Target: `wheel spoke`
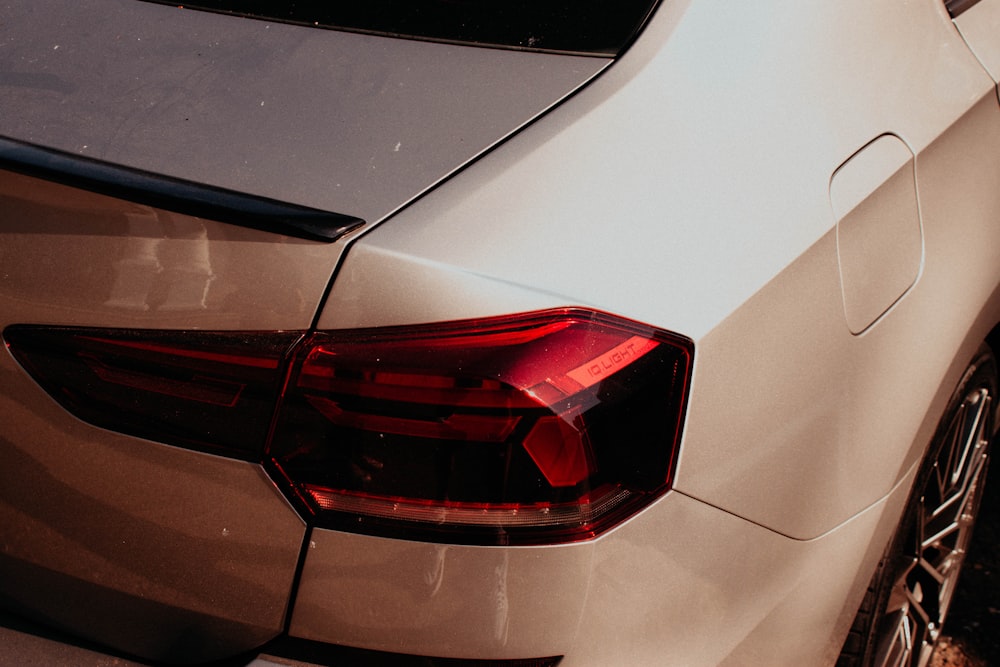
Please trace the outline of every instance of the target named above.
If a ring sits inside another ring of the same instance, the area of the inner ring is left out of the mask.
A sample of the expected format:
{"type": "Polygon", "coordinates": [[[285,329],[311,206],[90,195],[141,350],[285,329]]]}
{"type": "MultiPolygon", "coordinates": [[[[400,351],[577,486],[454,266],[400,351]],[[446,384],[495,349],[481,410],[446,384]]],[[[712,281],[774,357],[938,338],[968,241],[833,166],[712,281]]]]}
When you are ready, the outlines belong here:
{"type": "Polygon", "coordinates": [[[884,634],[884,642],[880,648],[878,654],[884,657],[876,663],[879,667],[905,667],[910,664],[913,651],[913,643],[915,632],[910,618],[905,610],[901,610],[886,619],[891,629],[884,634]]]}

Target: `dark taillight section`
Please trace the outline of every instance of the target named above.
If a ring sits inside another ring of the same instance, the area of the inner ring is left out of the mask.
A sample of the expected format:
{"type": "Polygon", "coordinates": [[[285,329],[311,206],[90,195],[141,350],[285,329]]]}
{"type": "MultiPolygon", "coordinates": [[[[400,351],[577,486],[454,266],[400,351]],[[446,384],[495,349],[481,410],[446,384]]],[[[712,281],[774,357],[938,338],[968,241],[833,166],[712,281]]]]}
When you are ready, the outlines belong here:
{"type": "Polygon", "coordinates": [[[13,356],[48,393],[78,418],[109,429],[159,441],[245,459],[259,459],[284,377],[284,361],[294,342],[302,337],[302,333],[226,333],[147,331],[27,326],[10,326],[3,333],[13,356]]]}
{"type": "Polygon", "coordinates": [[[268,454],[281,477],[323,525],[355,531],[439,541],[490,544],[554,543],[590,538],[637,511],[668,489],[683,410],[692,348],[686,340],[648,327],[590,311],[564,309],[524,315],[422,326],[314,334],[298,352],[268,454]]]}
{"type": "Polygon", "coordinates": [[[300,332],[251,333],[120,330],[15,325],[3,331],[11,353],[48,393],[78,418],[108,429],[216,454],[264,462],[276,481],[318,525],[393,537],[471,544],[545,544],[589,539],[632,515],[669,489],[684,409],[692,354],[690,341],[637,323],[582,309],[560,309],[520,315],[418,326],[304,334],[300,332]]]}

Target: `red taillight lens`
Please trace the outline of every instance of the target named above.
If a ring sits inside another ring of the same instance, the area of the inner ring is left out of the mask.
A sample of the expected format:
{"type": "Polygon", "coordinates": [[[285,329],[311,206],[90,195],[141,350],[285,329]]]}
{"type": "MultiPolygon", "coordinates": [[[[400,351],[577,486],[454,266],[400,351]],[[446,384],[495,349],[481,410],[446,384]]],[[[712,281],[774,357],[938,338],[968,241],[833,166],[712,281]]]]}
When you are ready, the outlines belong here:
{"type": "Polygon", "coordinates": [[[500,318],[424,326],[314,334],[299,350],[268,454],[282,476],[324,524],[357,531],[471,543],[545,543],[586,539],[617,523],[668,489],[682,413],[692,349],[687,341],[644,326],[588,311],[568,309],[500,318]]]}
{"type": "Polygon", "coordinates": [[[285,357],[301,333],[224,333],[121,330],[28,326],[11,326],[3,332],[12,354],[53,398],[79,418],[105,428],[163,442],[245,459],[260,459],[284,375],[285,357]]]}
{"type": "Polygon", "coordinates": [[[264,334],[109,330],[28,326],[10,326],[3,332],[12,354],[55,399],[80,418],[106,428],[172,444],[250,460],[263,460],[279,482],[320,524],[358,532],[441,541],[486,544],[551,543],[587,539],[623,521],[668,489],[680,432],[692,354],[690,341],[640,324],[585,310],[563,309],[522,315],[430,325],[310,334],[280,332],[264,334]]]}

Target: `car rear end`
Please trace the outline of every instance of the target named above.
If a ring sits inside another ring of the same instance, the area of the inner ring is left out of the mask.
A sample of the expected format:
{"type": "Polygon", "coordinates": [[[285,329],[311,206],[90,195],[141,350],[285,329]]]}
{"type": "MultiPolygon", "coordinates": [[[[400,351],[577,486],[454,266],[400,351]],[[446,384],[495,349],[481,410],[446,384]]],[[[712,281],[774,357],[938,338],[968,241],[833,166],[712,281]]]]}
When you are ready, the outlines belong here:
{"type": "MultiPolygon", "coordinates": [[[[593,2],[487,3],[465,16],[451,2],[375,3],[330,9],[319,3],[200,2],[190,7],[135,0],[10,2],[0,43],[10,66],[0,106],[0,406],[0,603],[7,612],[4,650],[13,660],[427,665],[832,664],[908,494],[918,460],[964,354],[986,336],[1000,305],[990,219],[1000,208],[995,196],[954,224],[980,247],[955,285],[925,281],[875,314],[879,326],[858,337],[845,325],[830,175],[874,137],[897,131],[931,169],[966,159],[984,182],[993,177],[1000,134],[995,88],[940,11],[922,9],[890,44],[939,78],[900,74],[891,54],[877,53],[870,80],[854,76],[864,50],[837,50],[850,67],[809,46],[821,35],[866,36],[849,5],[804,9],[796,2],[722,12],[711,3],[593,2]],[[949,326],[922,328],[946,353],[911,376],[901,371],[923,348],[911,332],[956,292],[968,296],[949,326]],[[854,104],[897,78],[912,85],[883,105],[854,104]]],[[[924,206],[917,268],[932,275],[958,254],[933,211],[980,192],[974,179],[935,189],[915,170],[924,206]]],[[[900,3],[874,11],[871,33],[896,25],[907,10],[900,3]]]]}

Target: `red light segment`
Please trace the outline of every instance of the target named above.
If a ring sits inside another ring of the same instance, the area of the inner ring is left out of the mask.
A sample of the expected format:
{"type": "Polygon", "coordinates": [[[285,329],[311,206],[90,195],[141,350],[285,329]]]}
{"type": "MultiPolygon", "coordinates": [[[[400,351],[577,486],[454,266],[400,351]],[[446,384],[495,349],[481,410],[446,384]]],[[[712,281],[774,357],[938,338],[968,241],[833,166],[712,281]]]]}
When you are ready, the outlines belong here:
{"type": "Polygon", "coordinates": [[[323,524],[350,530],[424,539],[478,543],[535,543],[585,539],[617,522],[668,489],[690,362],[688,342],[648,327],[587,311],[566,309],[515,316],[431,325],[314,334],[298,355],[269,450],[274,465],[323,524]]]}
{"type": "Polygon", "coordinates": [[[524,440],[523,446],[552,487],[572,487],[588,479],[597,470],[586,436],[561,416],[546,416],[539,419],[524,440]]]}
{"type": "Polygon", "coordinates": [[[202,375],[194,375],[187,381],[164,377],[156,377],[149,374],[136,372],[127,368],[116,368],[109,366],[93,355],[89,354],[79,354],[81,358],[99,379],[107,383],[114,384],[144,392],[157,393],[182,399],[228,407],[235,406],[246,384],[223,381],[202,375]]]}
{"type": "MultiPolygon", "coordinates": [[[[281,358],[276,356],[259,356],[259,334],[249,334],[245,340],[249,348],[245,353],[238,353],[235,348],[241,336],[236,334],[238,340],[227,343],[234,346],[233,352],[186,346],[182,344],[171,345],[147,340],[135,340],[128,338],[109,337],[105,336],[81,335],[75,337],[82,342],[113,347],[120,350],[134,350],[148,357],[174,358],[264,369],[277,370],[281,358]]],[[[191,332],[183,334],[192,340],[185,342],[190,345],[205,336],[210,337],[226,336],[232,338],[232,334],[191,332]]],[[[166,338],[177,338],[176,333],[172,336],[170,332],[149,332],[148,335],[166,338]]],[[[142,332],[130,331],[132,337],[142,332]]],[[[121,334],[125,336],[126,331],[120,330],[121,334]]]]}
{"type": "Polygon", "coordinates": [[[334,401],[320,396],[310,396],[306,399],[332,423],[341,426],[368,431],[398,435],[405,435],[436,439],[491,442],[504,442],[517,425],[520,418],[516,416],[509,417],[484,415],[470,415],[457,413],[434,419],[412,419],[344,410],[334,401]]]}
{"type": "MultiPolygon", "coordinates": [[[[359,370],[353,367],[345,368],[339,364],[344,355],[319,346],[311,351],[301,370],[298,383],[299,387],[335,394],[343,394],[389,401],[488,408],[539,407],[538,402],[531,397],[507,387],[499,380],[487,378],[476,379],[437,375],[426,372],[393,372],[374,370],[359,370]]],[[[351,349],[356,354],[360,351],[351,349]]]]}
{"type": "Polygon", "coordinates": [[[628,340],[605,353],[590,360],[565,374],[584,388],[590,387],[634,362],[657,347],[658,343],[650,339],[639,336],[633,336],[628,340]]]}

